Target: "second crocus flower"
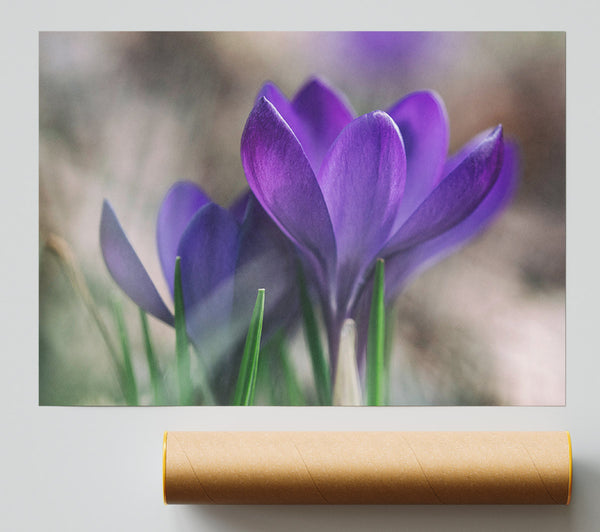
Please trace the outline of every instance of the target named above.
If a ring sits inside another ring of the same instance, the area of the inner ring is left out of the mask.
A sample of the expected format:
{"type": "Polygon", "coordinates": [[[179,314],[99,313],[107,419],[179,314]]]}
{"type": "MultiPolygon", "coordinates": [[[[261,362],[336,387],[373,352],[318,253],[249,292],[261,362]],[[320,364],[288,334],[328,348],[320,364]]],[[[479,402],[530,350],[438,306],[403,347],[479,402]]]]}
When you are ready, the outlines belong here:
{"type": "MultiPolygon", "coordinates": [[[[273,332],[292,323],[296,309],[296,289],[293,279],[296,268],[294,254],[290,244],[250,192],[244,192],[228,210],[216,204],[194,183],[182,181],[173,185],[164,198],[159,211],[156,230],[157,248],[164,276],[173,297],[176,257],[181,257],[181,282],[188,335],[207,363],[213,368],[224,367],[228,382],[235,378],[237,365],[258,288],[265,288],[268,292],[265,309],[264,337],[268,338],[273,332]]],[[[124,232],[111,205],[106,200],[103,206],[100,227],[101,250],[109,272],[124,292],[143,310],[170,325],[174,325],[174,318],[124,232]]]]}

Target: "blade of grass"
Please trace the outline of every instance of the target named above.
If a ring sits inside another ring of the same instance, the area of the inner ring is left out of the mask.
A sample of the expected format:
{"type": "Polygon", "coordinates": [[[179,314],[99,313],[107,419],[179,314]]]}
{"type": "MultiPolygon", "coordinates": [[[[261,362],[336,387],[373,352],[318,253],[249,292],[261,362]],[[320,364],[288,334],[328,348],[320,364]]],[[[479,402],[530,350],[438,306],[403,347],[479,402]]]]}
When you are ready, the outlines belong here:
{"type": "Polygon", "coordinates": [[[283,388],[281,376],[277,372],[278,368],[276,358],[276,348],[272,339],[264,343],[260,348],[255,389],[255,404],[262,404],[275,405],[282,404],[281,392],[283,388]]]}
{"type": "Polygon", "coordinates": [[[113,304],[116,324],[118,329],[123,358],[123,364],[122,368],[123,374],[123,380],[125,384],[125,395],[126,403],[131,406],[137,406],[139,403],[137,386],[131,359],[131,352],[129,339],[120,305],[115,301],[113,304]]]}
{"type": "Polygon", "coordinates": [[[153,401],[155,405],[161,405],[165,404],[165,397],[162,379],[162,374],[155,355],[150,335],[148,321],[146,313],[140,308],[139,311],[145,350],[148,364],[153,395],[153,401]]]}
{"type": "Polygon", "coordinates": [[[242,406],[252,405],[254,397],[256,380],[258,365],[264,310],[265,290],[259,288],[256,301],[252,315],[244,349],[233,402],[235,406],[242,406]]]}
{"type": "Polygon", "coordinates": [[[320,405],[331,405],[332,397],[329,365],[325,357],[319,333],[317,321],[310,298],[304,273],[302,268],[299,264],[298,269],[298,279],[300,292],[301,308],[303,317],[305,336],[310,353],[313,372],[318,398],[320,405]]]}
{"type": "Polygon", "coordinates": [[[369,322],[367,349],[367,404],[370,406],[380,406],[385,404],[386,386],[385,357],[385,325],[384,280],[384,263],[383,259],[378,259],[376,264],[369,322]]]}
{"type": "Polygon", "coordinates": [[[282,334],[282,329],[278,329],[269,339],[264,339],[260,348],[256,386],[255,404],[257,404],[257,394],[267,405],[282,405],[287,404],[287,392],[282,368],[279,361],[279,346],[282,334]]]}
{"type": "Polygon", "coordinates": [[[176,352],[177,370],[179,389],[179,403],[182,405],[191,405],[193,401],[193,393],[191,377],[189,346],[185,321],[185,315],[181,279],[180,257],[177,257],[175,266],[174,287],[174,311],[176,342],[176,352]]]}

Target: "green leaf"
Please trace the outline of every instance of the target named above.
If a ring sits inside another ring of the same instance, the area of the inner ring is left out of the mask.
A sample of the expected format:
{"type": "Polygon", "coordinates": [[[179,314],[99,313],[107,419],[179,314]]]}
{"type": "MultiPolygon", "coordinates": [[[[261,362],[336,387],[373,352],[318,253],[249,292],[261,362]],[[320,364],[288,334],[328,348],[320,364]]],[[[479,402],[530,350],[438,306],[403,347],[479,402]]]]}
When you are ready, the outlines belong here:
{"type": "Polygon", "coordinates": [[[182,405],[191,405],[193,402],[193,391],[191,377],[189,346],[185,321],[185,315],[181,279],[181,274],[180,257],[176,257],[174,284],[174,312],[176,340],[176,350],[177,370],[179,389],[179,403],[182,405]]]}
{"type": "Polygon", "coordinates": [[[385,404],[386,388],[385,353],[385,308],[384,295],[385,289],[384,284],[384,259],[378,259],[376,265],[369,321],[367,352],[367,405],[372,406],[379,406],[385,404]]]}
{"type": "Polygon", "coordinates": [[[264,311],[265,293],[265,289],[259,289],[254,309],[252,315],[244,349],[233,402],[235,406],[245,406],[253,404],[258,366],[264,311]]]}
{"type": "Polygon", "coordinates": [[[254,404],[264,404],[275,405],[283,403],[280,396],[281,383],[281,379],[276,373],[274,357],[274,348],[269,341],[260,347],[259,357],[255,388],[255,399],[254,404]]]}
{"type": "Polygon", "coordinates": [[[302,268],[299,264],[298,269],[298,279],[300,292],[301,308],[303,317],[305,336],[310,353],[315,384],[320,405],[331,405],[332,398],[331,391],[331,383],[329,365],[325,357],[324,351],[321,342],[317,321],[310,298],[306,281],[302,268]]]}
{"type": "Polygon", "coordinates": [[[156,358],[150,336],[149,327],[147,316],[143,309],[139,309],[142,332],[147,360],[148,364],[153,395],[153,401],[155,405],[161,405],[165,404],[165,397],[162,379],[162,374],[156,358]]]}
{"type": "Polygon", "coordinates": [[[121,370],[125,399],[127,404],[131,406],[135,406],[139,405],[137,386],[131,359],[131,352],[129,339],[120,305],[115,301],[113,305],[116,324],[118,329],[123,357],[123,364],[121,370]]]}
{"type": "Polygon", "coordinates": [[[284,334],[282,329],[278,329],[268,340],[263,341],[260,349],[256,387],[256,392],[254,404],[261,404],[260,401],[264,404],[281,406],[289,404],[289,399],[282,365],[280,359],[281,344],[284,340],[284,334]]]}

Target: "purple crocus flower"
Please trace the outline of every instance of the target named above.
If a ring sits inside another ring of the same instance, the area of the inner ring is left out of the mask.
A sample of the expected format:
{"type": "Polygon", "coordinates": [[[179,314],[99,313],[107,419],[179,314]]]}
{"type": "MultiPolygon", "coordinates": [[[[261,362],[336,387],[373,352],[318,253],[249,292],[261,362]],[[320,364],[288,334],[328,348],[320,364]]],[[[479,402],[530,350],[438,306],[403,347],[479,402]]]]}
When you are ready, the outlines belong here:
{"type": "MultiPolygon", "coordinates": [[[[172,296],[174,292],[174,274],[176,257],[181,256],[181,280],[188,334],[201,353],[213,362],[235,349],[243,339],[246,332],[258,288],[266,288],[268,294],[265,310],[265,334],[284,324],[291,314],[282,309],[293,309],[294,285],[288,281],[295,266],[289,243],[268,217],[251,193],[245,193],[227,210],[212,202],[200,188],[190,182],[179,182],[172,186],[163,200],[158,216],[156,237],[158,252],[163,273],[172,296]]],[[[109,202],[105,200],[100,225],[100,240],[103,256],[109,271],[116,282],[131,299],[146,312],[170,325],[174,325],[174,318],[127,238],[109,202]]]]}
{"type": "Polygon", "coordinates": [[[386,260],[386,292],[389,299],[395,296],[411,273],[476,234],[505,203],[513,188],[516,165],[514,148],[504,142],[501,126],[479,136],[448,161],[448,121],[443,103],[435,93],[426,91],[409,94],[385,112],[377,111],[357,117],[343,98],[319,79],[312,79],[289,101],[271,82],[264,85],[248,118],[241,142],[242,161],[250,188],[265,210],[299,250],[319,295],[327,330],[332,367],[335,372],[341,326],[347,318],[361,319],[376,259],[380,256],[386,260]]]}

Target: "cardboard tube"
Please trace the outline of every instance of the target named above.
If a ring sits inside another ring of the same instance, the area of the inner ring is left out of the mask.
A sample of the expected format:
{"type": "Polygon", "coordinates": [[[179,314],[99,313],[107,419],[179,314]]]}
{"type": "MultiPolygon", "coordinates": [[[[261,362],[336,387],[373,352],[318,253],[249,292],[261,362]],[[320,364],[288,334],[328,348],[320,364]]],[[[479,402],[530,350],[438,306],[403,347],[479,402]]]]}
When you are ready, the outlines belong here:
{"type": "Polygon", "coordinates": [[[164,503],[197,504],[568,504],[570,500],[572,469],[570,436],[568,432],[167,432],[164,437],[163,464],[164,503]]]}

